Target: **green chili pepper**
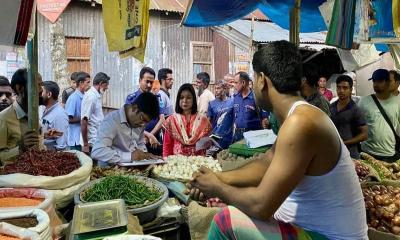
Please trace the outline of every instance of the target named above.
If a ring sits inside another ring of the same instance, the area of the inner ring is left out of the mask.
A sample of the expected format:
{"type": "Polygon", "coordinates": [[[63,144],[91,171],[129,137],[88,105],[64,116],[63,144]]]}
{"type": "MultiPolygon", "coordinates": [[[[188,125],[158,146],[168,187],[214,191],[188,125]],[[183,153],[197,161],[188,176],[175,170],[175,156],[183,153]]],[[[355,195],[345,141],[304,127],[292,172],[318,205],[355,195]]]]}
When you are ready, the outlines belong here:
{"type": "Polygon", "coordinates": [[[150,204],[156,201],[161,197],[161,193],[152,187],[150,187],[136,179],[125,176],[119,175],[117,176],[110,176],[106,177],[93,185],[84,193],[82,197],[84,201],[91,202],[95,202],[99,201],[116,199],[120,198],[124,199],[127,205],[139,205],[150,204]]]}

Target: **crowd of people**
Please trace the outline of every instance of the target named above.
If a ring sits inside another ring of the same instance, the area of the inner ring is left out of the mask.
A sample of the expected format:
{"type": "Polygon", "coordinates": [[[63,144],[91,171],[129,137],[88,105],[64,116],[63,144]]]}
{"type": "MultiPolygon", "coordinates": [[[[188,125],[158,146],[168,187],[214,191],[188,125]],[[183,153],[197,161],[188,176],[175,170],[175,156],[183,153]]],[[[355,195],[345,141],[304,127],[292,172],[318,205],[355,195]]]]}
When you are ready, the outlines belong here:
{"type": "Polygon", "coordinates": [[[71,87],[62,91],[62,102],[59,101],[60,89],[57,83],[52,81],[42,81],[40,75],[35,76],[39,87],[39,104],[40,132],[28,129],[28,117],[27,69],[20,69],[15,72],[10,82],[4,77],[0,77],[0,159],[3,164],[14,160],[19,153],[35,145],[49,149],[60,150],[71,149],[86,152],[100,167],[134,160],[139,152],[146,152],[165,157],[176,154],[191,155],[207,155],[207,149],[196,147],[197,143],[205,137],[213,138],[218,145],[209,148],[225,149],[234,142],[241,140],[244,132],[271,128],[279,136],[270,150],[242,168],[228,172],[214,173],[204,167],[195,173],[187,189],[193,199],[204,197],[217,198],[229,205],[214,217],[209,233],[209,239],[261,239],[279,236],[318,239],[367,239],[367,228],[364,201],[351,158],[358,158],[361,150],[379,159],[390,162],[399,159],[400,102],[399,95],[400,76],[398,72],[379,69],[374,72],[371,78],[375,93],[364,97],[357,103],[352,99],[353,79],[346,74],[336,78],[337,100],[333,100],[333,94],[326,86],[326,78],[320,76],[315,65],[303,64],[297,47],[285,40],[269,43],[254,54],[253,65],[255,73],[253,81],[247,73],[239,72],[215,83],[215,94],[210,89],[210,75],[205,72],[197,74],[195,84],[187,83],[179,87],[176,99],[171,99],[170,91],[174,83],[173,70],[166,68],[159,69],[157,76],[153,68],[145,67],[140,71],[139,89],[126,97],[125,104],[119,109],[103,116],[102,103],[103,93],[109,88],[110,78],[106,73],[98,72],[93,79],[88,73],[78,72],[71,74],[71,87]]]}
{"type": "MultiPolygon", "coordinates": [[[[185,84],[180,87],[175,101],[169,95],[174,82],[173,71],[167,68],[159,69],[157,77],[153,68],[145,67],[140,71],[139,88],[133,93],[128,95],[122,108],[104,117],[102,106],[102,96],[109,86],[110,77],[102,71],[96,74],[91,85],[91,76],[84,72],[75,72],[71,74],[71,86],[64,90],[59,102],[60,90],[58,84],[52,81],[42,81],[40,74],[36,76],[40,85],[39,112],[43,141],[47,149],[58,150],[78,150],[86,153],[103,165],[132,161],[133,152],[139,150],[163,157],[176,154],[191,155],[207,155],[205,148],[197,149],[196,144],[204,137],[211,137],[218,144],[212,147],[212,153],[228,148],[232,143],[242,140],[244,132],[269,128],[278,133],[281,124],[273,113],[263,110],[256,103],[252,80],[246,72],[239,72],[233,75],[227,74],[224,79],[215,82],[214,93],[210,91],[210,75],[205,72],[198,73],[194,84],[185,84]]],[[[398,149],[399,141],[400,109],[399,92],[400,76],[398,72],[379,69],[374,72],[371,78],[375,93],[364,97],[357,103],[352,99],[353,79],[348,75],[340,75],[336,80],[337,99],[333,98],[333,93],[326,86],[326,78],[320,75],[317,66],[310,64],[304,64],[299,92],[306,101],[322,110],[331,118],[349,151],[352,158],[359,158],[361,150],[377,158],[388,161],[394,161],[400,158],[398,149]]],[[[27,73],[25,69],[20,69],[13,76],[10,83],[7,78],[0,76],[0,129],[3,136],[0,141],[1,155],[5,160],[16,155],[19,148],[25,146],[23,139],[32,140],[35,134],[27,130],[27,73]]],[[[36,141],[42,141],[40,136],[36,141]]]]}

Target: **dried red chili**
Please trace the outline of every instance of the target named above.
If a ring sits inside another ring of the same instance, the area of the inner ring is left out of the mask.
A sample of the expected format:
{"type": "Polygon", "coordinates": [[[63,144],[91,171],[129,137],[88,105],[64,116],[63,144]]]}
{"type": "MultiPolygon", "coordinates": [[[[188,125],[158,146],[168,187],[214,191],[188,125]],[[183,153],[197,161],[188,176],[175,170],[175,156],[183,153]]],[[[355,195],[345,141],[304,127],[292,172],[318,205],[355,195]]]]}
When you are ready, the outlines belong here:
{"type": "Polygon", "coordinates": [[[20,155],[18,157],[16,162],[5,166],[1,174],[25,173],[26,174],[38,176],[40,175],[47,176],[59,176],[66,175],[79,168],[81,165],[78,159],[75,154],[66,152],[62,152],[39,150],[32,148],[20,155]]]}

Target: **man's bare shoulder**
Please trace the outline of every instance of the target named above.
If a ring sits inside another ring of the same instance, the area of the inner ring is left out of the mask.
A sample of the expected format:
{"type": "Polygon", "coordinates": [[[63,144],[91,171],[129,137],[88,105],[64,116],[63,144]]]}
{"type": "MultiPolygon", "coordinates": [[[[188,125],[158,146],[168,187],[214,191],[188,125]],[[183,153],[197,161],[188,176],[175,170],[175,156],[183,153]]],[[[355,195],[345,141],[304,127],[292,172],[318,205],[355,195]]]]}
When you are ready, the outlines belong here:
{"type": "Polygon", "coordinates": [[[329,117],[323,112],[316,108],[312,106],[307,105],[303,105],[296,108],[296,110],[289,116],[287,118],[282,126],[282,129],[287,128],[294,132],[303,133],[301,132],[308,133],[317,131],[316,127],[322,122],[329,120],[329,117]]]}

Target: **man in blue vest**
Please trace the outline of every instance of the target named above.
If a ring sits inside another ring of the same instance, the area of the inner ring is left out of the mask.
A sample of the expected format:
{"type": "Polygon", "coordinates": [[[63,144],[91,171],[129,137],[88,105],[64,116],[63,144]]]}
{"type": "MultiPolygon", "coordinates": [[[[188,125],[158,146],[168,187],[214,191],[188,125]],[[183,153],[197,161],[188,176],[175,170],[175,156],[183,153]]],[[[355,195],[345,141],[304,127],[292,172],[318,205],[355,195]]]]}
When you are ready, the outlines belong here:
{"type": "Polygon", "coordinates": [[[267,127],[268,112],[262,111],[256,106],[254,94],[253,90],[248,86],[251,80],[248,74],[244,72],[238,72],[235,76],[235,88],[237,92],[234,96],[234,139],[233,137],[234,142],[238,141],[243,139],[243,133],[247,131],[255,130],[259,130],[267,127]]]}
{"type": "Polygon", "coordinates": [[[233,134],[233,129],[232,125],[233,121],[233,98],[228,98],[227,84],[223,80],[219,80],[215,85],[215,95],[216,99],[210,102],[207,113],[207,115],[212,125],[213,130],[212,135],[218,138],[218,143],[222,149],[227,149],[232,142],[233,134]]]}
{"type": "MultiPolygon", "coordinates": [[[[160,131],[161,130],[163,121],[165,120],[164,115],[164,109],[160,107],[160,113],[159,117],[152,119],[146,126],[144,134],[146,138],[146,143],[147,141],[146,147],[148,148],[148,152],[158,155],[161,155],[162,151],[160,148],[160,144],[161,140],[160,131]]],[[[135,92],[128,95],[126,99],[126,104],[132,104],[136,99],[140,95],[145,92],[150,92],[152,88],[155,77],[155,71],[149,67],[145,67],[140,70],[139,89],[135,92]]],[[[160,102],[160,97],[158,94],[157,98],[160,102]]]]}

